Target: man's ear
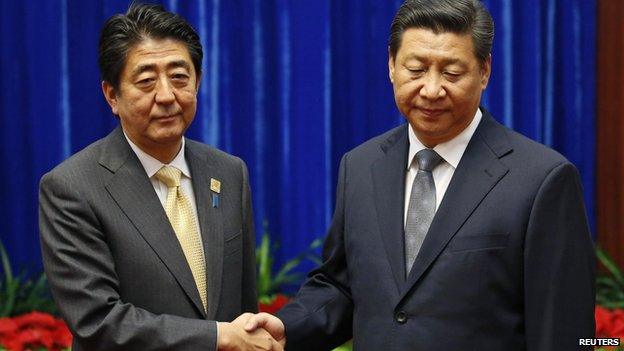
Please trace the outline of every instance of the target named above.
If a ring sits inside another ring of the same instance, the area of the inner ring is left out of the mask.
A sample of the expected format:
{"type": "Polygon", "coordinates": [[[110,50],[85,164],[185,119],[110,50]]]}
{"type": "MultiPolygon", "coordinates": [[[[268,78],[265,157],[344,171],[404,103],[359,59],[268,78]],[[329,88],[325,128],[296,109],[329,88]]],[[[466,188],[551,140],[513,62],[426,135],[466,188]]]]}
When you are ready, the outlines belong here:
{"type": "Polygon", "coordinates": [[[196,80],[196,92],[198,92],[200,87],[200,85],[202,78],[202,73],[201,71],[196,74],[197,79],[196,80]]]}
{"type": "Polygon", "coordinates": [[[489,79],[491,72],[491,64],[492,60],[491,53],[482,64],[481,67],[481,80],[482,90],[485,90],[489,81],[489,79]]]}
{"type": "Polygon", "coordinates": [[[118,116],[118,105],[117,96],[116,92],[114,88],[110,83],[106,81],[102,81],[101,85],[104,96],[106,100],[110,106],[113,114],[118,116]]]}
{"type": "Polygon", "coordinates": [[[389,78],[392,84],[393,82],[394,84],[395,65],[395,59],[389,50],[388,55],[388,60],[389,78]]]}

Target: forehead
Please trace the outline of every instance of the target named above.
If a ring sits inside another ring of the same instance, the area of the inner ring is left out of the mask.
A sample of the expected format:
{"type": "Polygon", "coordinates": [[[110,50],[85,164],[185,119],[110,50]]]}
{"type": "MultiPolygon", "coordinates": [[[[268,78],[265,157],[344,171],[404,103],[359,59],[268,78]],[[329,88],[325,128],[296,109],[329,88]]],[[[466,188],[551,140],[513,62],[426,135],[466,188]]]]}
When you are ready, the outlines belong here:
{"type": "Polygon", "coordinates": [[[159,69],[166,68],[174,64],[179,67],[182,62],[187,66],[189,70],[193,70],[192,61],[188,49],[184,43],[180,41],[172,39],[162,39],[146,38],[133,46],[129,49],[126,58],[126,63],[124,69],[124,74],[133,74],[138,70],[143,71],[151,69],[159,69]]]}
{"type": "Polygon", "coordinates": [[[476,60],[473,40],[470,33],[460,34],[449,32],[435,32],[429,29],[419,28],[409,28],[403,34],[401,40],[401,44],[397,53],[397,58],[408,59],[412,57],[423,59],[437,59],[458,61],[467,61],[476,60]]]}

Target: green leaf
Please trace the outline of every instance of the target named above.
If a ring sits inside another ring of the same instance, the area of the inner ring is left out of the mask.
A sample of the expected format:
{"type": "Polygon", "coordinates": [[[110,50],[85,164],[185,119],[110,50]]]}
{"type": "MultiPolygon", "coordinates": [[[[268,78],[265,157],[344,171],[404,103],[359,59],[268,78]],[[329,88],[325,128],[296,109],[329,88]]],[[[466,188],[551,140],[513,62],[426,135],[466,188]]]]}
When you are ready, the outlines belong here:
{"type": "Polygon", "coordinates": [[[260,244],[256,250],[256,260],[258,268],[257,283],[257,287],[259,296],[263,296],[269,294],[272,278],[271,270],[273,262],[271,255],[271,245],[269,235],[266,229],[267,226],[265,221],[265,230],[262,236],[260,244]]]}
{"type": "Polygon", "coordinates": [[[19,281],[14,279],[6,281],[5,291],[6,299],[4,305],[0,311],[0,317],[6,317],[11,316],[13,311],[19,288],[19,281]]]}
{"type": "Polygon", "coordinates": [[[351,351],[352,349],[352,342],[350,341],[334,349],[333,351],[351,351]]]}
{"type": "Polygon", "coordinates": [[[597,257],[602,265],[609,271],[615,280],[620,286],[624,288],[624,274],[620,270],[615,262],[609,257],[607,253],[603,251],[600,247],[597,247],[596,250],[597,257]]]}
{"type": "Polygon", "coordinates": [[[617,286],[617,282],[611,277],[602,275],[600,277],[599,275],[596,279],[597,284],[601,284],[602,283],[610,285],[614,285],[617,286]]]}
{"type": "Polygon", "coordinates": [[[9,258],[4,246],[0,242],[0,258],[4,275],[3,283],[0,286],[0,301],[3,301],[0,305],[0,317],[8,317],[19,314],[30,312],[35,310],[52,314],[56,313],[56,308],[50,296],[45,275],[41,273],[36,281],[27,278],[26,271],[22,272],[16,276],[12,271],[9,258]]]}
{"type": "Polygon", "coordinates": [[[601,248],[597,247],[596,250],[596,254],[599,261],[607,270],[607,274],[599,275],[596,279],[596,302],[597,304],[609,309],[624,308],[624,275],[615,262],[601,248]]]}
{"type": "Polygon", "coordinates": [[[0,241],[0,261],[2,262],[2,266],[4,278],[4,281],[2,293],[2,301],[5,301],[3,305],[0,308],[0,317],[8,317],[13,310],[13,306],[15,302],[17,289],[18,289],[19,285],[14,279],[12,272],[10,261],[7,253],[3,244],[0,241]]]}
{"type": "Polygon", "coordinates": [[[3,271],[7,282],[13,280],[13,276],[9,259],[8,255],[2,242],[0,242],[0,259],[2,262],[3,271]]]}
{"type": "Polygon", "coordinates": [[[273,255],[278,246],[277,242],[272,244],[268,230],[268,223],[264,221],[263,226],[264,230],[259,244],[256,249],[257,277],[257,285],[259,300],[266,300],[271,298],[274,294],[280,292],[284,284],[295,284],[301,281],[303,277],[301,273],[295,273],[294,270],[305,260],[309,260],[320,265],[320,258],[313,251],[322,245],[322,239],[317,239],[312,242],[307,250],[286,262],[278,269],[274,270],[273,264],[274,262],[273,255]]]}
{"type": "Polygon", "coordinates": [[[259,296],[258,301],[260,303],[269,305],[275,300],[276,296],[277,295],[266,295],[262,296],[259,296]]]}
{"type": "Polygon", "coordinates": [[[609,301],[599,304],[601,305],[605,308],[610,309],[619,309],[624,308],[624,302],[618,302],[609,301]]]}
{"type": "Polygon", "coordinates": [[[286,262],[278,272],[275,279],[278,279],[278,277],[282,277],[286,276],[295,268],[301,263],[301,259],[300,258],[296,258],[290,260],[286,262]]]}

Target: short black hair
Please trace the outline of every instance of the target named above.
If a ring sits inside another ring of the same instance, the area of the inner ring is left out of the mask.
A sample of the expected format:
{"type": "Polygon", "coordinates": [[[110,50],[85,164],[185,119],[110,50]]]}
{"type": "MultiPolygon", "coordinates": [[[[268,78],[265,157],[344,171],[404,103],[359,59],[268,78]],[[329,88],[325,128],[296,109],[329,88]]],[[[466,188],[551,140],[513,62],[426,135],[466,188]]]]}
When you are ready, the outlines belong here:
{"type": "Polygon", "coordinates": [[[161,5],[132,3],[125,14],[117,14],[108,19],[103,28],[100,35],[98,55],[98,62],[102,81],[108,81],[117,92],[119,87],[121,73],[125,65],[128,51],[142,41],[150,38],[159,39],[172,39],[181,41],[186,45],[197,75],[201,75],[201,66],[203,55],[203,51],[198,34],[188,22],[179,15],[166,11],[161,5]]]}
{"type": "Polygon", "coordinates": [[[391,32],[388,44],[391,57],[395,58],[400,47],[403,33],[410,28],[423,28],[431,30],[435,33],[446,32],[461,34],[471,33],[475,50],[475,55],[480,62],[485,62],[491,52],[494,34],[494,24],[491,16],[480,0],[406,0],[400,7],[395,16],[391,25],[391,32]]]}

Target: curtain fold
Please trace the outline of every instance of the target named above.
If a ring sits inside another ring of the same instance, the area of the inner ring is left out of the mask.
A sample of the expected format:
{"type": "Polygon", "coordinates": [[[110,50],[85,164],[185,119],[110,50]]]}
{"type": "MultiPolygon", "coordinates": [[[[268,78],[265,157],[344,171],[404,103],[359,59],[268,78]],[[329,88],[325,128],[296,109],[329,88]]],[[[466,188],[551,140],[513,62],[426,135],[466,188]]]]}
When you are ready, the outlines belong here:
{"type": "MultiPolygon", "coordinates": [[[[249,165],[257,233],[259,237],[265,227],[280,245],[276,257],[277,265],[305,250],[314,239],[323,236],[331,219],[338,166],[342,154],[367,139],[404,122],[395,107],[387,70],[387,41],[390,23],[401,1],[355,0],[250,0],[238,1],[198,0],[188,1],[168,0],[161,3],[188,19],[200,34],[204,50],[203,72],[196,119],[186,136],[211,144],[242,158],[249,165]]],[[[38,179],[58,163],[109,132],[118,124],[102,97],[97,62],[97,45],[100,27],[111,14],[125,12],[128,1],[88,1],[62,0],[51,2],[0,2],[0,85],[0,161],[5,168],[0,197],[0,236],[17,266],[41,267],[37,223],[38,179]]],[[[594,222],[595,96],[595,1],[532,0],[512,1],[485,0],[496,24],[492,77],[482,102],[499,120],[523,134],[555,148],[576,164],[582,177],[590,222],[594,222]]]]}

